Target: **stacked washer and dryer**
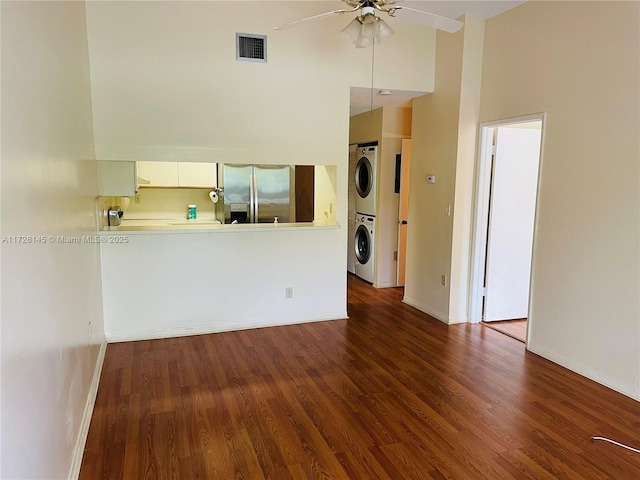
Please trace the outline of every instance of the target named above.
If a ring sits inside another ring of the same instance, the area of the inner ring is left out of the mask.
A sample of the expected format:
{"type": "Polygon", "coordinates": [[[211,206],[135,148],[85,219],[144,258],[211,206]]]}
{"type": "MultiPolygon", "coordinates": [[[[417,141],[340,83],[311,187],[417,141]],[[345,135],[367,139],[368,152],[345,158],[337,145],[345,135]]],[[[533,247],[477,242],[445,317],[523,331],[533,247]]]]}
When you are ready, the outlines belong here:
{"type": "Polygon", "coordinates": [[[374,279],[375,253],[376,216],[377,164],[377,155],[378,147],[374,145],[358,145],[357,152],[357,160],[355,168],[355,238],[354,242],[355,252],[355,274],[364,280],[373,283],[374,279]]]}

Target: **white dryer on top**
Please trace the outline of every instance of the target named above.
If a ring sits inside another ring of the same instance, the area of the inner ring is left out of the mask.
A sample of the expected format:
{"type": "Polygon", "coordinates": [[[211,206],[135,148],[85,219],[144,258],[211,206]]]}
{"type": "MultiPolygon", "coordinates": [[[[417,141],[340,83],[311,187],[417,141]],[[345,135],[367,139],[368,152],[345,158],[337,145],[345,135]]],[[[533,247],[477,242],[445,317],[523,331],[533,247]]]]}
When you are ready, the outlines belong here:
{"type": "Polygon", "coordinates": [[[355,209],[357,213],[376,216],[377,180],[377,156],[378,146],[358,146],[357,153],[357,161],[355,169],[355,189],[357,193],[355,197],[355,209]]]}

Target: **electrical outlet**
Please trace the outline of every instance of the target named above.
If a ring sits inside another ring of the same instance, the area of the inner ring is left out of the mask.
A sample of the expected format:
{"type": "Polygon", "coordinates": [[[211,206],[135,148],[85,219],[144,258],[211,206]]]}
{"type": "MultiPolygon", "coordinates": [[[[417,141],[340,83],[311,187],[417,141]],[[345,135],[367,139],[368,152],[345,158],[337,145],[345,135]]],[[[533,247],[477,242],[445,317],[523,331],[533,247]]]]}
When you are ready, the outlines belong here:
{"type": "Polygon", "coordinates": [[[441,275],[441,285],[443,286],[447,286],[447,276],[445,275],[441,275]]]}
{"type": "Polygon", "coordinates": [[[139,195],[135,195],[134,198],[134,203],[136,204],[140,204],[141,202],[141,196],[139,195]]]}
{"type": "Polygon", "coordinates": [[[293,291],[292,287],[287,287],[285,290],[285,298],[290,299],[293,297],[293,291]]]}

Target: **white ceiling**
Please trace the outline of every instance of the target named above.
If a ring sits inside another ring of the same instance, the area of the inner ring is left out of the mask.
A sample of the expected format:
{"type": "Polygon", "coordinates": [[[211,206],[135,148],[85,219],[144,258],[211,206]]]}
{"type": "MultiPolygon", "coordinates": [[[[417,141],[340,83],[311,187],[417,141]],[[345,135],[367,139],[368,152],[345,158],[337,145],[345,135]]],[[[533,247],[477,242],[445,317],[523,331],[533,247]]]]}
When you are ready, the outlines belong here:
{"type": "Polygon", "coordinates": [[[456,18],[466,14],[474,15],[485,20],[517,6],[525,2],[527,0],[414,0],[412,1],[398,1],[399,4],[433,13],[439,15],[451,18],[456,18]]]}
{"type": "MultiPolygon", "coordinates": [[[[464,15],[472,15],[486,20],[517,6],[525,2],[526,0],[420,0],[416,1],[399,1],[402,5],[454,19],[464,15]]],[[[372,100],[371,89],[351,87],[350,115],[354,115],[381,107],[410,107],[414,97],[423,95],[428,92],[402,91],[395,91],[390,95],[379,95],[379,89],[374,89],[372,100]]]]}

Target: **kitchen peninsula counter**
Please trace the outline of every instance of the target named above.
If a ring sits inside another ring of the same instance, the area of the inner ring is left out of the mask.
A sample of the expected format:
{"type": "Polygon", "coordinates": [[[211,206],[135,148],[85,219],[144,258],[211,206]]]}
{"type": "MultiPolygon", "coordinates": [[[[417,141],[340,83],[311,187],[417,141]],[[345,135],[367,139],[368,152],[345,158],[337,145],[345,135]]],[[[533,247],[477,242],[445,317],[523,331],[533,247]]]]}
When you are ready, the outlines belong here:
{"type": "Polygon", "coordinates": [[[172,225],[154,220],[155,224],[112,227],[99,233],[103,295],[108,301],[104,301],[105,336],[109,342],[125,341],[199,334],[346,318],[346,230],[340,226],[309,223],[221,224],[191,223],[172,225]]]}
{"type": "Polygon", "coordinates": [[[252,232],[261,231],[275,231],[316,229],[338,229],[339,225],[335,224],[331,225],[313,222],[286,223],[228,224],[214,223],[210,221],[194,222],[189,221],[161,220],[132,220],[128,223],[115,227],[106,227],[97,233],[101,235],[128,234],[151,234],[174,233],[226,233],[248,231],[252,232]]]}

